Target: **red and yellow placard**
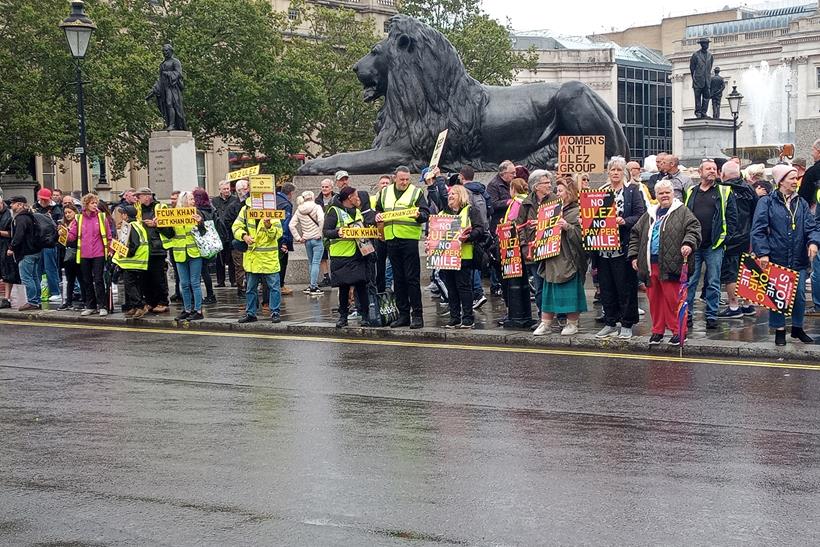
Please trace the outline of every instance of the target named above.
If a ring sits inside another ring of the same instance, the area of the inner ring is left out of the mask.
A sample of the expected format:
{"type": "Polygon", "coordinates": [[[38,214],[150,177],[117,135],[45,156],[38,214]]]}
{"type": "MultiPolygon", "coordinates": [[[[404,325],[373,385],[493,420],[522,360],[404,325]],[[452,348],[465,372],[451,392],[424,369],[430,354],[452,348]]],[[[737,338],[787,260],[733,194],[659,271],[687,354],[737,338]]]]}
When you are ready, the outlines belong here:
{"type": "Polygon", "coordinates": [[[582,190],[580,194],[580,211],[583,246],[588,251],[621,251],[621,246],[619,228],[616,220],[617,214],[614,193],[610,191],[582,190]]]}
{"type": "Polygon", "coordinates": [[[523,273],[523,264],[521,255],[520,240],[515,224],[511,222],[498,224],[497,231],[500,254],[502,278],[506,279],[522,277],[523,273]]]}
{"type": "Polygon", "coordinates": [[[772,263],[764,271],[760,266],[759,262],[748,254],[744,254],[741,258],[736,289],[736,295],[758,305],[765,307],[770,310],[787,315],[791,315],[798,285],[799,275],[797,271],[772,263]]]}
{"type": "Polygon", "coordinates": [[[561,248],[561,232],[557,225],[562,213],[562,205],[560,201],[554,200],[541,205],[538,210],[537,222],[535,234],[535,238],[531,244],[529,250],[530,255],[529,260],[535,262],[559,255],[561,248]]]}
{"type": "Polygon", "coordinates": [[[459,238],[461,234],[461,221],[459,216],[451,215],[431,215],[428,222],[428,235],[426,243],[427,257],[426,261],[427,269],[457,270],[461,269],[461,242],[459,238]]]}

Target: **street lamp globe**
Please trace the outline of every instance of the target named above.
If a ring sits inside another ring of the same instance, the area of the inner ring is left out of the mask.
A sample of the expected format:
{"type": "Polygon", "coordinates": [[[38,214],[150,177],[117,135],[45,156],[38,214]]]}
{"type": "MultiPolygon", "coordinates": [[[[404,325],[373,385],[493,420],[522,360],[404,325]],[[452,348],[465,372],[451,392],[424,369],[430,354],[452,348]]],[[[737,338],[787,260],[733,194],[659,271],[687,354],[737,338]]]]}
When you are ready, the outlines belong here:
{"type": "Polygon", "coordinates": [[[81,60],[85,57],[86,51],[90,41],[91,36],[96,28],[96,24],[85,14],[85,10],[84,2],[80,0],[73,0],[71,3],[71,14],[58,25],[64,31],[72,56],[76,59],[81,60]]]}
{"type": "Polygon", "coordinates": [[[785,91],[788,95],[789,94],[792,92],[793,88],[792,84],[790,80],[788,80],[785,85],[785,91]]]}
{"type": "Polygon", "coordinates": [[[738,115],[743,97],[744,96],[737,91],[737,86],[733,84],[732,88],[732,92],[727,96],[727,100],[729,104],[730,111],[734,117],[738,115]]]}

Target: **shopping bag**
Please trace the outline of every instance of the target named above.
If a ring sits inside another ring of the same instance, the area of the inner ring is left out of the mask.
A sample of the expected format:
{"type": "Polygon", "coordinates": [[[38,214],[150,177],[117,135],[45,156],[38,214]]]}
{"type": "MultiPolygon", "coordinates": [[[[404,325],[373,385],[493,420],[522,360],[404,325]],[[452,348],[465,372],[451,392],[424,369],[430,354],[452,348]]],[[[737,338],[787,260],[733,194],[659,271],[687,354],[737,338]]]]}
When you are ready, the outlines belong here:
{"type": "Polygon", "coordinates": [[[206,230],[204,234],[200,233],[199,227],[194,227],[191,232],[193,236],[202,257],[206,259],[212,258],[222,251],[223,247],[222,241],[217,230],[213,220],[208,220],[203,223],[206,230]]]}

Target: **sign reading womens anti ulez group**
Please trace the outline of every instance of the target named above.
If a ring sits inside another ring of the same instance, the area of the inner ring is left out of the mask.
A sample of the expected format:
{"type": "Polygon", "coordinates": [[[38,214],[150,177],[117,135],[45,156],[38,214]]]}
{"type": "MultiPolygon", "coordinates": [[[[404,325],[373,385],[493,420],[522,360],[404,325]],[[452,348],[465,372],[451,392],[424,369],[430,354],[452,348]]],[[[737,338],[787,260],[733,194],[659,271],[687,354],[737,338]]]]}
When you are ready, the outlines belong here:
{"type": "Polygon", "coordinates": [[[791,315],[798,283],[798,272],[770,262],[766,270],[762,270],[758,261],[745,253],[741,258],[736,290],[737,296],[776,312],[791,315]]]}
{"type": "Polygon", "coordinates": [[[605,172],[605,136],[583,135],[570,136],[562,135],[558,137],[558,173],[584,174],[605,172]]]}
{"type": "Polygon", "coordinates": [[[561,231],[558,229],[557,224],[561,217],[562,209],[562,205],[560,201],[554,200],[541,205],[538,210],[535,238],[531,244],[529,251],[530,255],[529,259],[534,262],[540,261],[560,254],[561,244],[561,231]]]}
{"type": "Polygon", "coordinates": [[[620,235],[616,219],[617,213],[614,194],[610,191],[582,190],[580,194],[580,211],[583,245],[586,251],[616,251],[621,249],[620,235]]]}
{"type": "Polygon", "coordinates": [[[498,224],[497,231],[499,241],[502,277],[506,279],[522,277],[523,273],[523,264],[521,255],[520,242],[516,226],[511,222],[498,224]]]}
{"type": "Polygon", "coordinates": [[[461,234],[461,222],[459,216],[449,215],[431,215],[428,222],[428,235],[426,245],[427,252],[426,261],[427,269],[457,270],[461,269],[461,242],[458,238],[461,234]]]}

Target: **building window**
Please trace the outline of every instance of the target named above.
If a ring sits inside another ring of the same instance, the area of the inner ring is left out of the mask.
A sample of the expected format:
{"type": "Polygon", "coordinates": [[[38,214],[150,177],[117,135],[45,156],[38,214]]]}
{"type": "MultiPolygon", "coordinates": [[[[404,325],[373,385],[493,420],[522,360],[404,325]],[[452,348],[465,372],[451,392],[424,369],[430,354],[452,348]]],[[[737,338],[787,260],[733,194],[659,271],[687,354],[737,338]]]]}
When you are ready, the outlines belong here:
{"type": "Polygon", "coordinates": [[[299,16],[299,14],[298,10],[291,8],[288,11],[288,18],[291,20],[297,20],[299,16]]]}
{"type": "Polygon", "coordinates": [[[672,130],[671,113],[671,84],[668,77],[671,72],[654,69],[618,66],[618,117],[623,126],[630,148],[630,154],[633,159],[639,160],[662,151],[671,151],[672,130]]]}
{"type": "Polygon", "coordinates": [[[199,152],[199,150],[196,154],[197,178],[198,187],[205,188],[206,184],[206,169],[205,152],[199,152]]]}
{"type": "Polygon", "coordinates": [[[816,67],[816,73],[817,87],[820,88],[820,66],[816,67]]]}
{"type": "Polygon", "coordinates": [[[43,186],[47,188],[56,188],[56,167],[57,163],[55,158],[52,156],[50,157],[43,157],[42,162],[43,162],[42,181],[43,186]]]}

